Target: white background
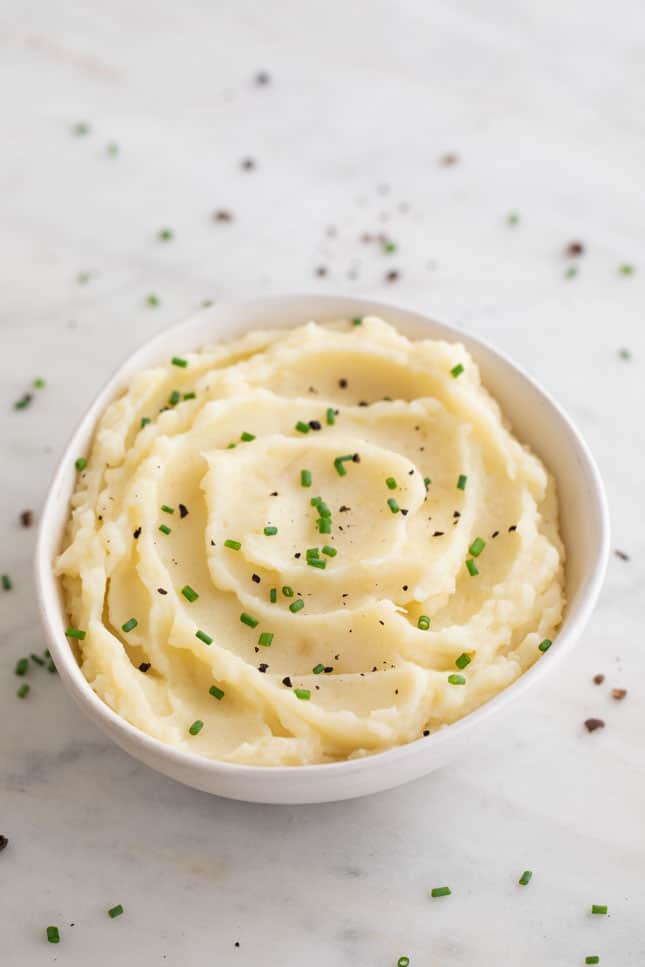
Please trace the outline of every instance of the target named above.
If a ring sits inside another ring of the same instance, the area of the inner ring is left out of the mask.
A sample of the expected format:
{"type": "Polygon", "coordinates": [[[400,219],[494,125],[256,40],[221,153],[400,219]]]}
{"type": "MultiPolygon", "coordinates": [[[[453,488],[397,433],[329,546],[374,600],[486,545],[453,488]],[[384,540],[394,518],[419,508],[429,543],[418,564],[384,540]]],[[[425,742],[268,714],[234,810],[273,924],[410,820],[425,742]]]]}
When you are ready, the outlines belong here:
{"type": "Polygon", "coordinates": [[[639,2],[499,0],[329,0],[134,2],[2,0],[0,4],[0,267],[2,500],[0,504],[0,571],[10,573],[15,589],[0,596],[0,831],[11,838],[0,858],[0,959],[3,965],[307,965],[311,967],[391,967],[405,953],[414,967],[575,965],[598,953],[602,965],[633,967],[645,963],[645,816],[643,600],[643,382],[645,294],[645,15],[639,2]],[[29,699],[16,699],[15,660],[43,647],[29,567],[36,533],[19,527],[20,510],[39,510],[58,452],[98,387],[135,345],[210,300],[306,289],[387,297],[457,324],[493,342],[535,373],[577,420],[601,465],[612,507],[614,542],[631,560],[612,559],[600,605],[578,649],[547,688],[529,698],[514,730],[456,766],[390,793],[344,804],[294,808],[260,807],[217,800],[159,777],[115,748],[72,707],[55,677],[33,668],[29,699]],[[576,278],[566,278],[564,246],[574,238],[585,243],[576,278]],[[29,409],[17,413],[11,406],[37,376],[48,380],[29,409]],[[359,240],[363,233],[386,233],[399,247],[392,255],[359,240]],[[581,723],[591,715],[605,718],[607,728],[589,735],[581,723]],[[60,947],[43,941],[47,924],[60,925],[60,947]],[[428,890],[446,883],[454,895],[431,902],[428,890]],[[609,918],[589,916],[591,903],[609,904],[609,918]],[[217,207],[235,213],[231,224],[211,220],[217,207]],[[104,910],[122,902],[126,915],[111,922],[104,910]],[[529,888],[516,886],[526,867],[535,871],[529,888]],[[609,696],[615,685],[630,690],[622,704],[609,696]],[[86,138],[71,133],[79,120],[92,125],[86,138]],[[167,224],[176,238],[163,244],[156,233],[167,224]],[[264,68],[272,82],[258,87],[253,76],[264,68]],[[452,167],[438,163],[450,151],[459,157],[452,167]],[[239,167],[244,157],[256,159],[254,172],[239,167]],[[383,281],[390,268],[400,271],[397,283],[383,281]],[[146,306],[148,293],[158,294],[160,307],[146,306]]]}

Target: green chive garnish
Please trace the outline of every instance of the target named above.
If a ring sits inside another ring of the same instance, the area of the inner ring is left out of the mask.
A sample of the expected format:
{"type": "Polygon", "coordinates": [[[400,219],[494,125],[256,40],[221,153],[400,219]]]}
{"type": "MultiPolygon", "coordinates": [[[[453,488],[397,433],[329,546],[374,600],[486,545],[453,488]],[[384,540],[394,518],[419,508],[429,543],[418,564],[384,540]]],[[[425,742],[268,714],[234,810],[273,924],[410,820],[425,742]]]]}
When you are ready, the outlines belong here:
{"type": "Polygon", "coordinates": [[[188,361],[184,358],[174,356],[171,360],[172,365],[182,368],[186,368],[188,365],[188,361]]]}
{"type": "Polygon", "coordinates": [[[209,690],[209,694],[218,700],[220,700],[224,697],[225,693],[223,690],[214,685],[212,685],[209,690]]]}
{"type": "Polygon", "coordinates": [[[331,534],[331,522],[330,518],[326,517],[320,517],[317,522],[318,530],[320,534],[331,534]]]}
{"type": "Polygon", "coordinates": [[[241,550],[241,542],[232,539],[228,539],[224,541],[224,546],[230,549],[237,551],[241,550]]]}
{"type": "Polygon", "coordinates": [[[363,321],[363,317],[357,317],[352,319],[352,324],[353,326],[357,326],[362,325],[363,321]]]}
{"type": "Polygon", "coordinates": [[[466,685],[466,680],[464,676],[459,674],[453,674],[448,675],[448,682],[452,685],[466,685]]]}
{"type": "Polygon", "coordinates": [[[25,676],[27,672],[29,667],[29,660],[26,658],[22,658],[17,661],[15,668],[15,674],[20,677],[25,676]]]}
{"type": "Polygon", "coordinates": [[[236,443],[235,443],[232,442],[227,445],[227,449],[231,449],[236,448],[236,443]]]}
{"type": "Polygon", "coordinates": [[[334,459],[334,466],[337,472],[341,476],[347,475],[347,471],[344,466],[345,462],[352,461],[353,459],[353,454],[339,456],[334,459]]]}
{"type": "Polygon", "coordinates": [[[299,432],[304,434],[309,432],[310,428],[308,424],[302,421],[298,421],[295,426],[295,429],[299,432]]]}
{"type": "Polygon", "coordinates": [[[320,674],[325,671],[325,667],[323,664],[319,663],[312,669],[313,674],[317,674],[316,675],[320,674]]]}
{"type": "Polygon", "coordinates": [[[168,536],[171,532],[171,528],[169,527],[165,524],[161,524],[158,529],[163,533],[168,536]]]}
{"type": "Polygon", "coordinates": [[[593,904],[591,908],[591,913],[595,915],[606,915],[608,912],[608,905],[601,905],[593,904]]]}
{"type": "Polygon", "coordinates": [[[539,650],[544,653],[551,647],[552,641],[548,639],[544,639],[538,646],[539,650]]]}
{"type": "Polygon", "coordinates": [[[23,699],[29,694],[30,689],[30,685],[27,683],[23,683],[17,690],[16,694],[18,698],[23,699]]]}
{"type": "Polygon", "coordinates": [[[395,498],[390,498],[386,501],[392,513],[398,513],[400,509],[398,502],[395,498]]]}
{"type": "Polygon", "coordinates": [[[520,886],[521,885],[526,886],[530,881],[532,877],[532,871],[526,869],[522,874],[518,882],[520,886]]]}
{"type": "Polygon", "coordinates": [[[250,442],[256,439],[256,436],[246,431],[243,431],[239,439],[244,442],[250,442]]]}
{"type": "Polygon", "coordinates": [[[269,594],[269,599],[271,603],[276,603],[277,599],[277,589],[275,588],[271,588],[269,594]]]}
{"type": "Polygon", "coordinates": [[[205,644],[210,646],[213,642],[213,638],[203,631],[198,629],[195,636],[205,644]]]}
{"type": "Polygon", "coordinates": [[[326,420],[328,425],[334,425],[336,420],[336,414],[334,409],[330,407],[326,411],[326,420]]]}
{"type": "Polygon", "coordinates": [[[140,424],[141,428],[143,428],[152,421],[147,417],[142,417],[141,420],[140,424]]]}
{"type": "Polygon", "coordinates": [[[486,542],[482,538],[478,537],[472,542],[469,548],[469,553],[474,557],[478,557],[482,552],[486,545],[486,542]]]}
{"type": "Polygon", "coordinates": [[[393,477],[388,477],[385,481],[386,485],[388,489],[393,490],[397,488],[397,482],[395,478],[393,477]]]}
{"type": "Polygon", "coordinates": [[[258,625],[259,621],[257,619],[245,612],[240,613],[240,621],[249,627],[254,628],[258,625]]]}
{"type": "Polygon", "coordinates": [[[278,532],[278,528],[274,526],[266,526],[264,529],[264,535],[267,536],[273,536],[277,534],[278,532]]]}
{"type": "Polygon", "coordinates": [[[124,908],[121,904],[117,904],[117,905],[111,908],[107,911],[110,918],[114,919],[124,913],[124,908]]]}
{"type": "Polygon", "coordinates": [[[473,559],[467,559],[465,563],[468,571],[471,576],[476,576],[480,573],[473,559]]]}
{"type": "Polygon", "coordinates": [[[440,897],[451,895],[451,889],[446,886],[442,887],[434,888],[431,891],[431,897],[435,898],[440,897]]]}
{"type": "Polygon", "coordinates": [[[76,459],[75,463],[75,467],[78,472],[82,472],[87,465],[87,461],[85,458],[81,457],[76,459]]]}
{"type": "Polygon", "coordinates": [[[183,395],[183,400],[185,401],[189,400],[196,399],[196,395],[195,392],[188,392],[183,395]]]}
{"type": "Polygon", "coordinates": [[[461,474],[458,478],[457,485],[457,489],[464,491],[466,487],[467,479],[468,479],[466,475],[461,474]]]}
{"type": "Polygon", "coordinates": [[[406,956],[403,956],[398,959],[397,963],[397,967],[409,967],[410,963],[410,959],[406,956]]]}
{"type": "Polygon", "coordinates": [[[163,504],[160,509],[164,512],[170,514],[174,514],[175,510],[171,507],[167,505],[163,504]]]}
{"type": "Polygon", "coordinates": [[[318,511],[320,517],[327,518],[331,518],[331,511],[326,503],[321,499],[317,497],[317,504],[316,504],[318,511]]]}
{"type": "Polygon", "coordinates": [[[262,632],[259,637],[258,642],[259,646],[267,647],[271,646],[274,635],[269,632],[262,632]]]}
{"type": "Polygon", "coordinates": [[[312,548],[306,549],[306,556],[307,560],[314,558],[319,558],[319,549],[316,547],[312,548]]]}
{"type": "Polygon", "coordinates": [[[430,477],[424,477],[424,483],[426,490],[428,489],[431,483],[432,482],[430,477]]]}
{"type": "Polygon", "coordinates": [[[324,545],[321,552],[327,556],[334,558],[337,554],[337,549],[328,545],[324,545]]]}
{"type": "Polygon", "coordinates": [[[59,930],[57,926],[48,926],[46,929],[47,942],[57,944],[60,942],[60,935],[59,930]]]}
{"type": "Polygon", "coordinates": [[[289,598],[294,596],[294,591],[292,590],[294,589],[289,586],[283,586],[282,589],[282,593],[285,597],[289,597],[289,598]]]}
{"type": "Polygon", "coordinates": [[[310,470],[302,469],[300,474],[300,478],[301,486],[306,487],[312,487],[312,475],[310,470]]]}
{"type": "Polygon", "coordinates": [[[596,955],[589,955],[585,957],[585,965],[596,965],[600,963],[600,958],[596,955]]]}
{"type": "Polygon", "coordinates": [[[294,693],[298,699],[303,700],[309,700],[311,696],[310,690],[302,688],[294,688],[294,693]]]}
{"type": "Polygon", "coordinates": [[[195,601],[199,598],[199,594],[191,587],[187,585],[182,588],[181,594],[191,603],[195,601]]]}
{"type": "Polygon", "coordinates": [[[296,613],[304,608],[304,602],[301,598],[289,605],[289,609],[292,613],[296,613]]]}
{"type": "Polygon", "coordinates": [[[122,625],[122,632],[129,632],[138,626],[138,622],[136,618],[132,617],[122,625]]]}
{"type": "Polygon", "coordinates": [[[2,578],[2,584],[3,590],[8,591],[12,589],[12,584],[9,575],[3,573],[2,578]]]}
{"type": "Polygon", "coordinates": [[[460,669],[464,669],[467,665],[471,663],[471,657],[467,653],[463,653],[455,660],[455,665],[460,669]]]}
{"type": "Polygon", "coordinates": [[[169,228],[164,228],[159,231],[158,235],[159,239],[163,241],[167,241],[173,239],[174,235],[173,231],[169,228]]]}
{"type": "Polygon", "coordinates": [[[86,631],[70,627],[66,629],[65,634],[68,638],[72,638],[74,639],[81,640],[85,639],[86,635],[86,631]]]}
{"type": "Polygon", "coordinates": [[[309,557],[307,560],[307,564],[312,567],[320,569],[326,569],[326,561],[322,559],[315,557],[309,557]]]}
{"type": "Polygon", "coordinates": [[[173,390],[170,395],[168,402],[170,406],[176,406],[179,402],[181,398],[181,393],[177,390],[173,390]]]}
{"type": "Polygon", "coordinates": [[[34,653],[30,653],[30,657],[33,662],[41,667],[45,665],[45,659],[42,657],[34,653]]]}
{"type": "Polygon", "coordinates": [[[458,378],[464,371],[464,366],[460,363],[456,364],[450,371],[453,378],[458,378]]]}
{"type": "Polygon", "coordinates": [[[47,665],[47,671],[50,673],[56,673],[57,671],[56,667],[53,661],[53,660],[50,659],[47,665]]]}
{"type": "Polygon", "coordinates": [[[189,732],[192,736],[196,736],[203,729],[204,725],[203,720],[195,720],[189,728],[189,732]]]}
{"type": "Polygon", "coordinates": [[[422,615],[418,618],[417,627],[421,630],[428,631],[430,627],[430,619],[427,615],[422,615]]]}

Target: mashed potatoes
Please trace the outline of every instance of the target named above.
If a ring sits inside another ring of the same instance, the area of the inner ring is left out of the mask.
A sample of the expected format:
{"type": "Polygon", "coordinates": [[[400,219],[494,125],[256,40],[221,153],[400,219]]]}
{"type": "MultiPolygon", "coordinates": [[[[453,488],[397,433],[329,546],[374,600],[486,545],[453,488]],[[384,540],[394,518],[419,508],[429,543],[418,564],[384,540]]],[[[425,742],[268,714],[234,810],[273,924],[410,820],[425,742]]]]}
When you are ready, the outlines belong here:
{"type": "Polygon", "coordinates": [[[413,343],[378,318],[322,326],[312,322],[290,331],[261,331],[143,372],[101,418],[85,469],[80,470],[64,549],[56,562],[84,674],[99,697],[130,723],[164,742],[214,759],[268,766],[320,763],[373,753],[406,743],[460,719],[511,683],[548,648],[563,611],[563,549],[558,535],[555,484],[539,460],[511,436],[494,401],[481,386],[477,367],[461,345],[428,340],[413,343]]]}

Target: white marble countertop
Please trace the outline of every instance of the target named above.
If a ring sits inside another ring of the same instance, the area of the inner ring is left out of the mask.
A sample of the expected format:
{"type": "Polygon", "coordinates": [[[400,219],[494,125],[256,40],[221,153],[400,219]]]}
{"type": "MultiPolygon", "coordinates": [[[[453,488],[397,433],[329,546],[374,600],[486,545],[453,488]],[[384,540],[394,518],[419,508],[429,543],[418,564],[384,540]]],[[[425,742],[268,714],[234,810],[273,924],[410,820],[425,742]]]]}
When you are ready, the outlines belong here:
{"type": "Polygon", "coordinates": [[[644,964],[645,656],[642,631],[645,319],[643,7],[633,3],[397,0],[154,3],[6,0],[0,11],[3,138],[0,167],[2,458],[0,571],[11,575],[12,592],[0,592],[0,832],[11,840],[0,856],[0,959],[3,965],[281,965],[391,967],[405,954],[413,967],[578,965],[591,953],[612,967],[644,964]],[[598,459],[609,491],[615,543],[631,560],[612,559],[599,607],[578,649],[547,688],[532,695],[517,728],[457,765],[390,793],[332,806],[285,808],[235,804],[184,788],[138,764],[111,744],[74,708],[55,677],[35,667],[27,700],[16,699],[15,659],[43,648],[30,570],[36,528],[22,529],[18,514],[29,507],[38,516],[50,475],[66,438],[100,383],[145,338],[191,312],[203,301],[303,289],[387,297],[427,311],[488,339],[531,369],[575,417],[598,459]],[[37,376],[48,382],[23,412],[11,407],[37,376]],[[359,236],[383,232],[399,246],[389,255],[359,236]],[[562,250],[574,238],[585,242],[585,255],[567,261],[562,250]],[[429,888],[448,883],[454,895],[431,902],[429,888]],[[57,923],[62,943],[49,947],[43,929],[57,923]],[[599,715],[607,727],[588,735],[582,721],[599,715]],[[608,903],[609,917],[590,917],[591,903],[608,903]],[[535,871],[529,888],[516,886],[525,867],[535,871]],[[231,223],[212,221],[220,207],[235,214],[231,223]],[[126,914],[111,921],[104,911],[119,902],[126,914]],[[166,224],[176,232],[171,243],[156,238],[166,224]],[[82,120],[92,125],[86,137],[70,131],[82,120]],[[628,688],[624,702],[611,699],[612,687],[628,688]],[[263,68],[271,82],[253,82],[263,68]]]}

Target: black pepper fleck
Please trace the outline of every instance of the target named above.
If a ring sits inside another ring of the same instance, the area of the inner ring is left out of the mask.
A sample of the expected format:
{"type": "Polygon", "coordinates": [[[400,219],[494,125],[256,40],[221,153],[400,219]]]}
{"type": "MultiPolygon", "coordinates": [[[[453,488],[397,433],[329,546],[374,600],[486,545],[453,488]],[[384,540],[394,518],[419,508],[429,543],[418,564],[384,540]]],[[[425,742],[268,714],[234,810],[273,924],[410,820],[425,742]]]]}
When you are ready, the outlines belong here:
{"type": "Polygon", "coordinates": [[[309,425],[312,430],[317,431],[321,430],[321,423],[317,420],[309,420],[309,425]]]}
{"type": "Polygon", "coordinates": [[[138,667],[141,672],[145,673],[150,669],[151,665],[151,663],[147,662],[142,662],[138,667]]]}
{"type": "Polygon", "coordinates": [[[255,573],[252,576],[252,581],[255,583],[259,584],[261,580],[259,575],[255,573]]]}
{"type": "Polygon", "coordinates": [[[292,686],[292,682],[291,677],[287,676],[282,679],[282,684],[289,688],[293,687],[292,686]]]}
{"type": "Polygon", "coordinates": [[[4,850],[7,846],[9,842],[9,838],[4,835],[0,835],[0,851],[4,850]]]}
{"type": "Polygon", "coordinates": [[[517,525],[511,525],[508,529],[509,532],[515,532],[517,529],[517,525]]]}
{"type": "Polygon", "coordinates": [[[350,507],[346,505],[342,505],[339,509],[339,512],[347,512],[351,510],[351,508],[350,507]]]}
{"type": "Polygon", "coordinates": [[[434,537],[444,536],[444,532],[439,531],[435,531],[433,534],[433,538],[434,537]]]}
{"type": "Polygon", "coordinates": [[[180,503],[179,503],[178,507],[180,515],[182,519],[186,517],[189,513],[188,509],[187,508],[184,504],[180,503]]]}
{"type": "Polygon", "coordinates": [[[167,595],[168,591],[163,588],[159,587],[157,590],[159,594],[163,595],[167,595]]]}
{"type": "Polygon", "coordinates": [[[141,534],[142,530],[141,526],[139,526],[133,533],[133,535],[132,535],[135,540],[139,538],[141,534]]]}
{"type": "Polygon", "coordinates": [[[33,521],[33,512],[30,510],[23,510],[20,515],[20,523],[24,528],[28,528],[32,525],[33,521]]]}
{"type": "Polygon", "coordinates": [[[614,552],[616,557],[617,557],[621,560],[625,561],[629,561],[630,559],[629,555],[625,552],[621,550],[615,550],[614,552]]]}
{"type": "Polygon", "coordinates": [[[269,666],[265,663],[261,663],[258,667],[259,672],[263,673],[267,673],[266,672],[269,666]]]}

